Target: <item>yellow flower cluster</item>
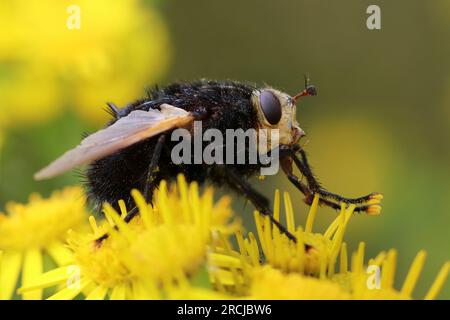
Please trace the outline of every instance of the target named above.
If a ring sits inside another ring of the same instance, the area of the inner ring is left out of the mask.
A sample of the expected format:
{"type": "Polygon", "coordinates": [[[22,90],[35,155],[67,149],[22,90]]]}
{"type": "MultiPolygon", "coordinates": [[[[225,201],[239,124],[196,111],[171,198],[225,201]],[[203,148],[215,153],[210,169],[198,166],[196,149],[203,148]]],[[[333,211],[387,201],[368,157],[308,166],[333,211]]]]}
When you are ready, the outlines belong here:
{"type": "Polygon", "coordinates": [[[127,225],[122,219],[127,213],[124,203],[120,201],[121,213],[116,212],[109,204],[104,207],[106,221],[99,225],[93,217],[90,218],[92,232],[88,234],[72,232],[69,236],[68,243],[73,252],[73,262],[44,274],[33,283],[23,287],[20,291],[24,293],[58,284],[69,284],[54,294],[50,299],[71,299],[83,294],[86,299],[156,299],[188,292],[195,295],[202,294],[203,288],[191,287],[188,279],[204,268],[209,248],[213,241],[212,232],[220,232],[224,234],[230,234],[239,228],[239,222],[228,222],[232,215],[229,205],[230,199],[226,196],[214,204],[212,189],[208,189],[200,196],[196,182],[188,186],[183,177],[179,176],[177,187],[168,188],[163,181],[154,197],[153,207],[146,203],[143,197],[136,189],[131,193],[141,214],[127,225]],[[108,238],[98,241],[106,232],[108,238]]]}
{"type": "Polygon", "coordinates": [[[90,121],[104,121],[106,114],[102,109],[106,100],[122,105],[141,95],[144,85],[158,81],[166,71],[170,58],[170,48],[168,32],[165,24],[159,14],[149,4],[145,5],[140,1],[136,0],[97,1],[79,0],[74,3],[50,0],[5,0],[0,2],[0,90],[2,99],[0,117],[0,128],[8,127],[18,123],[38,123],[49,119],[58,113],[65,106],[71,106],[76,113],[90,121]]]}
{"type": "MultiPolygon", "coordinates": [[[[64,246],[68,229],[83,229],[88,216],[85,207],[85,197],[80,187],[68,187],[61,191],[53,193],[49,199],[43,199],[37,194],[31,195],[28,205],[11,202],[6,205],[7,214],[0,212],[0,251],[1,255],[0,262],[0,299],[8,299],[12,297],[19,275],[22,274],[22,284],[26,285],[33,282],[44,270],[44,257],[49,255],[56,264],[61,265],[67,264],[72,258],[72,253],[64,246]]],[[[24,299],[38,299],[42,297],[42,290],[22,295],[24,299]]]]}
{"type": "MultiPolygon", "coordinates": [[[[230,197],[224,197],[215,203],[212,188],[200,193],[197,183],[187,184],[183,176],[179,176],[176,184],[169,186],[163,181],[153,199],[153,205],[147,204],[141,194],[135,189],[132,194],[140,214],[128,224],[123,221],[128,211],[123,201],[119,201],[120,213],[108,205],[104,207],[105,219],[100,221],[91,216],[89,220],[92,231],[74,230],[69,232],[67,241],[70,252],[64,262],[46,272],[35,270],[30,280],[23,281],[18,293],[24,298],[42,299],[42,289],[53,288],[53,293],[44,297],[51,299],[213,299],[239,298],[248,299],[410,299],[424,263],[425,253],[421,251],[414,260],[402,287],[399,291],[393,286],[397,259],[396,250],[390,250],[365,261],[365,244],[361,242],[356,252],[349,256],[344,238],[345,232],[355,207],[342,204],[340,213],[323,234],[314,232],[313,227],[318,208],[319,198],[315,197],[304,228],[294,222],[294,211],[289,195],[284,193],[284,214],[288,230],[296,236],[297,242],[291,241],[269,222],[268,218],[255,211],[256,234],[245,234],[239,221],[234,218],[230,206],[230,197]]],[[[4,228],[0,219],[0,249],[4,251],[0,272],[0,285],[8,284],[8,296],[4,292],[2,298],[10,298],[14,287],[8,279],[20,271],[19,263],[13,270],[10,255],[17,250],[29,252],[30,241],[18,239],[34,225],[35,229],[44,224],[30,213],[53,212],[51,207],[37,207],[32,199],[29,205],[14,210],[29,211],[24,228],[13,222],[15,215],[5,218],[4,228]]],[[[448,275],[450,266],[448,261],[442,268],[425,297],[430,300],[436,298],[448,275]]],[[[53,228],[42,226],[41,232],[48,236],[36,235],[39,244],[53,243],[48,239],[54,237],[60,240],[60,232],[53,228]]],[[[280,195],[277,190],[274,203],[274,218],[281,220],[280,195]]],[[[63,211],[64,206],[58,209],[56,195],[52,199],[39,201],[55,204],[54,211],[63,211]]],[[[67,224],[61,227],[72,229],[76,224],[67,217],[67,224]]],[[[40,219],[52,221],[58,217],[50,215],[40,219]]],[[[23,273],[34,261],[23,265],[23,273]]],[[[73,211],[81,212],[79,207],[73,211]]]]}
{"type": "MultiPolygon", "coordinates": [[[[305,230],[300,227],[295,228],[294,215],[290,197],[286,192],[284,196],[286,218],[288,230],[297,236],[297,244],[290,241],[270,224],[268,217],[262,217],[255,211],[255,219],[258,235],[257,239],[251,232],[246,239],[239,232],[235,234],[239,250],[232,250],[229,242],[225,239],[220,246],[215,248],[215,253],[211,262],[212,266],[211,280],[219,291],[237,296],[244,296],[253,299],[412,299],[412,293],[424,264],[425,253],[420,251],[413,263],[400,292],[393,287],[396,265],[396,251],[382,252],[375,258],[364,264],[365,243],[361,241],[357,251],[351,257],[349,269],[347,246],[343,240],[346,227],[355,209],[354,205],[347,207],[342,204],[340,213],[324,233],[313,233],[312,228],[317,211],[319,199],[316,194],[307,218],[305,230]],[[339,261],[339,270],[336,269],[339,261]]],[[[425,298],[434,299],[443,285],[450,270],[450,261],[443,266],[425,298]]],[[[275,195],[274,216],[279,221],[280,199],[278,190],[275,195]]]]}

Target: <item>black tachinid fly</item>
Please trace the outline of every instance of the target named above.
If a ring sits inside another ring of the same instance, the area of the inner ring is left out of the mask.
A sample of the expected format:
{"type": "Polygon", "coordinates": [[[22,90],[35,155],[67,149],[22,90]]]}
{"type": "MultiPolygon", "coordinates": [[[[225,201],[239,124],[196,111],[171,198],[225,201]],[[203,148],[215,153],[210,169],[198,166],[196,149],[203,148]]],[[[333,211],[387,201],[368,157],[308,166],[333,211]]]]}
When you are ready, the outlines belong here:
{"type": "MultiPolygon", "coordinates": [[[[305,195],[305,202],[310,205],[315,194],[320,195],[320,203],[336,209],[340,209],[340,202],[357,205],[355,211],[378,212],[381,208],[378,201],[382,199],[382,194],[374,193],[358,198],[346,198],[328,191],[319,184],[311,171],[305,151],[298,143],[301,137],[305,135],[296,120],[296,104],[302,96],[316,96],[316,89],[306,81],[304,90],[294,97],[270,87],[259,88],[253,85],[229,81],[214,81],[202,80],[197,82],[172,84],[162,89],[155,89],[150,91],[147,98],[139,100],[121,109],[112,104],[108,104],[113,120],[109,122],[105,128],[87,137],[75,148],[69,151],[35,175],[36,180],[50,178],[81,165],[89,164],[86,174],[89,199],[97,205],[107,202],[117,208],[118,200],[123,199],[129,208],[133,208],[125,219],[129,221],[137,212],[129,192],[134,188],[139,189],[151,202],[153,192],[162,179],[173,180],[180,173],[186,177],[187,181],[208,182],[220,187],[227,186],[245,196],[261,213],[272,217],[269,201],[248,183],[248,178],[257,174],[263,165],[259,162],[254,164],[205,164],[175,164],[171,157],[171,151],[177,142],[171,140],[170,135],[176,128],[185,128],[193,133],[194,121],[201,121],[203,130],[214,128],[224,132],[228,129],[256,129],[279,129],[279,144],[270,146],[265,152],[269,153],[278,147],[279,155],[279,164],[291,183],[305,195]],[[296,166],[306,179],[306,184],[294,174],[292,163],[296,166]]],[[[271,218],[272,222],[291,239],[295,241],[295,237],[286,230],[283,225],[271,218]]]]}

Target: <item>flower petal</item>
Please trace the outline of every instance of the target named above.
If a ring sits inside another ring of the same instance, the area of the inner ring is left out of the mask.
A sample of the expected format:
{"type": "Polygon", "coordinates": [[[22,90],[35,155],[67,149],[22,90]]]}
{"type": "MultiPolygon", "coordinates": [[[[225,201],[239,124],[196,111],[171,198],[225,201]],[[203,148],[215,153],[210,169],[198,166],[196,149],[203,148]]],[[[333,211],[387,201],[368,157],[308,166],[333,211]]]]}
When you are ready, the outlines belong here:
{"type": "Polygon", "coordinates": [[[55,242],[48,246],[47,246],[46,250],[47,252],[56,263],[60,266],[68,265],[69,263],[73,262],[73,257],[72,253],[63,243],[59,242],[55,242]]]}
{"type": "Polygon", "coordinates": [[[63,283],[69,279],[73,274],[73,270],[78,266],[71,265],[63,267],[57,268],[42,274],[38,277],[35,278],[34,282],[20,288],[18,291],[20,293],[27,291],[45,288],[53,286],[59,284],[63,283]]]}
{"type": "Polygon", "coordinates": [[[117,285],[117,286],[113,288],[110,298],[112,300],[124,300],[126,295],[126,289],[125,285],[117,285]]]}
{"type": "MultiPolygon", "coordinates": [[[[43,271],[43,261],[42,254],[40,249],[35,248],[25,251],[24,258],[22,274],[22,285],[27,286],[32,283],[35,283],[43,271]]],[[[42,300],[43,289],[36,289],[38,290],[23,292],[22,296],[24,300],[42,300]]]]}
{"type": "Polygon", "coordinates": [[[101,286],[97,286],[86,296],[86,300],[104,300],[108,291],[108,288],[101,286]]]}
{"type": "Polygon", "coordinates": [[[17,283],[17,280],[19,275],[22,262],[22,254],[18,252],[14,252],[6,251],[3,256],[0,262],[0,300],[9,300],[12,296],[17,283]]]}
{"type": "Polygon", "coordinates": [[[426,296],[425,295],[425,300],[431,300],[436,298],[439,292],[443,286],[445,282],[450,271],[450,262],[447,262],[441,269],[438,274],[438,275],[433,283],[426,296]]]}
{"type": "Polygon", "coordinates": [[[48,300],[73,300],[85,287],[91,283],[91,281],[87,279],[81,277],[80,281],[69,285],[48,298],[48,300]]]}

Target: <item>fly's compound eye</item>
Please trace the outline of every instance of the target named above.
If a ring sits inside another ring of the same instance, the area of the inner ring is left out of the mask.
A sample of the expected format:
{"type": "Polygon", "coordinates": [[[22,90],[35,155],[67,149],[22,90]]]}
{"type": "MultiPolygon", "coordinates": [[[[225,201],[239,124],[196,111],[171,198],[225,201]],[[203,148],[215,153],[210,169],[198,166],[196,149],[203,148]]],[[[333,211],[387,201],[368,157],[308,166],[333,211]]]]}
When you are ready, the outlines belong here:
{"type": "Polygon", "coordinates": [[[270,91],[265,90],[260,93],[260,105],[264,115],[267,121],[272,125],[278,124],[281,118],[282,114],[282,110],[280,102],[278,98],[270,91]]]}

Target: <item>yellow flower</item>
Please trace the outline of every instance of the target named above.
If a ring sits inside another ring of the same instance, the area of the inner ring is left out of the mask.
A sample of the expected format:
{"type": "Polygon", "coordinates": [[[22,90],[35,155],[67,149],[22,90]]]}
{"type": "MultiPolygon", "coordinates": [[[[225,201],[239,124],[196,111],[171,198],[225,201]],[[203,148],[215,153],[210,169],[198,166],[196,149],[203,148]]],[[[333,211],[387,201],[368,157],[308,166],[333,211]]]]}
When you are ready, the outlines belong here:
{"type": "MultiPolygon", "coordinates": [[[[18,292],[31,295],[38,290],[58,285],[57,292],[49,299],[72,299],[78,297],[89,299],[225,299],[230,297],[248,299],[410,299],[424,264],[425,254],[422,250],[416,257],[400,290],[393,287],[396,264],[396,251],[381,252],[378,256],[365,263],[365,243],[361,242],[349,262],[344,234],[355,207],[342,204],[340,214],[323,233],[313,232],[313,225],[318,209],[319,197],[315,197],[304,228],[295,225],[294,214],[289,195],[284,193],[286,224],[289,231],[296,235],[297,243],[292,242],[271,225],[268,218],[255,213],[257,237],[250,233],[247,237],[243,236],[238,224],[229,222],[232,216],[227,197],[214,203],[212,189],[207,189],[201,196],[196,183],[187,185],[183,177],[179,176],[177,185],[168,189],[166,183],[162,182],[153,199],[153,206],[146,203],[142,194],[135,190],[131,193],[141,214],[127,224],[122,219],[127,213],[124,202],[120,201],[120,216],[109,204],[103,208],[107,219],[101,225],[91,216],[92,233],[81,233],[71,232],[68,242],[72,251],[70,263],[35,277],[21,288],[18,292]],[[230,236],[234,232],[238,249],[234,249],[230,236]],[[101,242],[96,240],[106,232],[109,236],[101,242]],[[199,278],[205,278],[200,285],[199,278]]],[[[450,267],[449,261],[442,268],[424,299],[436,298],[448,275],[450,267]]],[[[278,190],[275,195],[274,216],[280,220],[280,198],[278,190]]]]}
{"type": "MultiPolygon", "coordinates": [[[[315,197],[310,209],[304,230],[300,227],[296,228],[291,200],[288,193],[284,193],[284,197],[287,228],[290,232],[296,235],[297,243],[291,241],[275,227],[271,225],[269,218],[256,212],[254,218],[256,224],[258,241],[251,232],[245,240],[239,231],[235,234],[239,248],[237,252],[230,249],[231,245],[224,238],[222,243],[211,256],[213,268],[211,268],[211,278],[218,286],[233,286],[232,290],[236,293],[236,283],[244,290],[237,290],[240,294],[245,293],[245,289],[249,287],[249,282],[252,277],[252,268],[257,267],[263,264],[269,265],[286,273],[290,272],[322,278],[333,275],[335,266],[341,247],[346,226],[354,211],[355,205],[347,207],[343,204],[339,215],[331,224],[325,233],[321,234],[312,232],[313,223],[317,213],[319,198],[315,197]],[[234,273],[240,269],[244,271],[244,277],[237,277],[234,273]],[[237,283],[235,279],[239,279],[241,283],[237,283]]],[[[280,198],[278,189],[275,194],[274,205],[274,218],[279,221],[280,217],[280,198]]]]}
{"type": "MultiPolygon", "coordinates": [[[[403,284],[400,290],[393,287],[397,260],[397,253],[395,249],[392,249],[387,252],[382,252],[375,258],[369,260],[367,266],[364,265],[364,260],[365,242],[360,242],[357,252],[352,255],[351,264],[351,271],[341,268],[341,272],[335,276],[333,280],[339,283],[351,293],[353,299],[381,299],[385,300],[400,299],[413,299],[412,293],[417,282],[424,265],[426,255],[425,251],[420,251],[416,256],[410,268],[403,284]]],[[[445,282],[450,269],[450,261],[444,264],[434,282],[427,293],[424,298],[428,300],[435,299],[445,282]]],[[[348,265],[344,262],[345,266],[348,265]]]]}
{"type": "MultiPolygon", "coordinates": [[[[289,195],[285,192],[284,197],[287,229],[297,237],[297,243],[290,241],[275,228],[271,224],[269,219],[255,212],[255,219],[258,235],[258,240],[251,232],[246,239],[238,232],[236,238],[239,250],[234,250],[230,242],[226,237],[222,237],[222,242],[217,245],[209,256],[209,265],[210,279],[218,291],[252,299],[412,299],[411,295],[423,265],[425,253],[420,252],[413,263],[401,290],[396,290],[393,285],[396,257],[395,251],[383,252],[374,259],[369,260],[369,268],[365,268],[364,259],[365,243],[360,243],[357,251],[352,255],[350,271],[348,267],[347,247],[343,240],[344,234],[355,207],[342,205],[340,214],[330,225],[324,233],[313,233],[312,228],[318,207],[319,197],[315,197],[307,218],[305,229],[299,226],[295,227],[293,209],[289,195]],[[375,276],[372,270],[380,270],[375,276]]],[[[446,262],[425,298],[434,299],[443,285],[449,272],[450,264],[446,262]]],[[[280,216],[280,193],[276,191],[274,205],[274,216],[278,221],[280,216]]]]}
{"type": "Polygon", "coordinates": [[[252,283],[248,297],[251,299],[261,299],[308,300],[337,300],[350,299],[350,294],[346,292],[337,284],[330,281],[324,280],[295,273],[286,274],[270,266],[266,266],[258,267],[252,272],[255,279],[252,283]]]}
{"type": "MultiPolygon", "coordinates": [[[[78,228],[82,225],[87,215],[84,208],[85,201],[82,189],[78,187],[67,187],[61,191],[55,192],[47,199],[43,199],[37,194],[31,195],[29,203],[25,205],[11,202],[6,205],[7,215],[0,213],[0,251],[4,252],[0,266],[0,299],[11,299],[20,273],[22,273],[22,284],[26,285],[31,282],[43,272],[43,255],[48,254],[58,265],[65,265],[70,257],[70,252],[64,246],[63,242],[69,229],[78,228]]],[[[42,297],[42,290],[36,292],[24,294],[23,299],[38,299],[42,297]]]]}
{"type": "Polygon", "coordinates": [[[72,299],[82,293],[89,299],[103,299],[108,297],[112,299],[171,298],[179,297],[183,292],[191,292],[193,298],[198,296],[223,297],[222,294],[199,288],[192,287],[188,280],[204,268],[209,245],[213,240],[211,232],[218,229],[227,230],[226,225],[231,215],[229,199],[225,198],[214,204],[212,189],[208,189],[200,196],[196,182],[188,186],[183,177],[179,175],[177,187],[168,190],[164,180],[155,195],[153,207],[146,203],[142,195],[134,189],[132,194],[139,209],[139,216],[127,225],[122,219],[127,212],[123,202],[120,202],[121,216],[109,205],[105,206],[104,211],[109,223],[98,226],[94,218],[90,219],[93,231],[90,235],[72,234],[69,240],[69,245],[73,251],[73,264],[44,274],[32,284],[23,287],[20,291],[25,292],[48,287],[53,285],[66,283],[66,286],[49,299],[72,299]],[[96,240],[106,232],[110,234],[101,244],[96,240]]]}
{"type": "Polygon", "coordinates": [[[103,109],[105,101],[112,101],[122,105],[131,101],[142,95],[143,86],[157,82],[166,71],[171,57],[168,31],[164,21],[151,5],[144,5],[138,0],[97,1],[79,0],[75,4],[65,1],[41,0],[8,0],[0,3],[0,87],[2,93],[2,105],[0,115],[0,126],[9,126],[18,122],[36,123],[51,118],[66,105],[74,107],[76,112],[91,121],[99,122],[105,120],[107,116],[103,109]],[[77,19],[79,13],[80,28],[73,28],[73,19],[77,19]]]}
{"type": "Polygon", "coordinates": [[[47,66],[43,65],[39,65],[27,61],[19,64],[15,63],[4,67],[0,57],[0,68],[5,68],[7,71],[0,75],[0,92],[2,92],[0,111],[0,129],[5,128],[12,127],[18,123],[22,124],[35,123],[46,121],[56,115],[62,108],[61,98],[58,92],[57,86],[52,75],[50,75],[47,66]],[[28,94],[20,94],[24,92],[28,94]]]}

